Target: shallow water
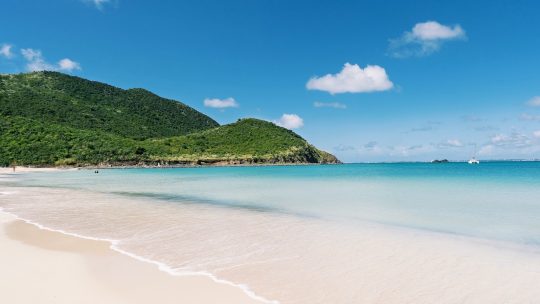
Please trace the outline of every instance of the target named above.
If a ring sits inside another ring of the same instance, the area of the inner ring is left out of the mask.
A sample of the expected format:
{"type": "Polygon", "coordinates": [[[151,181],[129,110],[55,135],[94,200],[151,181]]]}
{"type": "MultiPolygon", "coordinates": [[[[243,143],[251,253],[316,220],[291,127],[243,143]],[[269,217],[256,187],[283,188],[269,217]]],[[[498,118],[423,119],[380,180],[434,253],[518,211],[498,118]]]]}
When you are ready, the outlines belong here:
{"type": "Polygon", "coordinates": [[[529,285],[540,278],[540,265],[537,252],[540,242],[540,162],[492,162],[474,166],[459,163],[439,164],[357,164],[332,166],[242,167],[162,169],[123,169],[101,170],[99,174],[86,170],[52,173],[35,173],[18,175],[16,180],[0,180],[0,208],[48,227],[86,236],[114,240],[119,249],[162,264],[173,273],[206,273],[239,285],[245,285],[260,297],[285,303],[346,303],[463,302],[466,298],[495,303],[501,299],[521,300],[540,299],[537,289],[529,285]],[[471,286],[471,280],[485,282],[480,286],[471,286]]]}

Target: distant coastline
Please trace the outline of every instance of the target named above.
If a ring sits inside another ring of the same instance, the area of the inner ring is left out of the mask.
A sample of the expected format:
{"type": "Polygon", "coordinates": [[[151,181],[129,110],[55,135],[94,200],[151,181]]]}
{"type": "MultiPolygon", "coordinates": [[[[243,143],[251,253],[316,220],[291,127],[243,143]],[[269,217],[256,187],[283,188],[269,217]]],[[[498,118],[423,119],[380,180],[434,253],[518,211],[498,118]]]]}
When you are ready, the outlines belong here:
{"type": "MultiPolygon", "coordinates": [[[[345,164],[341,162],[333,163],[231,163],[219,162],[221,163],[189,164],[171,164],[165,165],[143,164],[114,164],[98,165],[76,166],[16,166],[16,172],[42,172],[60,170],[80,170],[103,169],[163,169],[186,168],[195,168],[228,167],[259,167],[282,166],[313,166],[336,165],[341,165],[345,164]]],[[[13,172],[13,167],[0,167],[0,173],[6,173],[13,172]]]]}
{"type": "MultiPolygon", "coordinates": [[[[370,162],[353,162],[349,163],[340,161],[332,163],[311,163],[303,162],[293,163],[277,162],[273,163],[267,162],[256,163],[250,162],[223,161],[209,162],[192,162],[169,164],[143,163],[132,164],[126,163],[122,164],[118,163],[110,163],[93,165],[93,164],[77,166],[47,166],[49,165],[37,166],[28,165],[20,166],[16,166],[16,172],[42,172],[60,170],[81,170],[104,169],[156,169],[193,168],[228,167],[260,167],[283,166],[316,166],[335,165],[358,164],[435,164],[467,163],[467,160],[449,160],[448,162],[434,163],[431,161],[392,161],[370,162]]],[[[530,160],[524,159],[493,159],[491,160],[482,160],[483,163],[520,162],[540,162],[539,158],[530,160]]],[[[13,172],[11,167],[4,167],[0,166],[0,173],[6,173],[13,172]]]]}

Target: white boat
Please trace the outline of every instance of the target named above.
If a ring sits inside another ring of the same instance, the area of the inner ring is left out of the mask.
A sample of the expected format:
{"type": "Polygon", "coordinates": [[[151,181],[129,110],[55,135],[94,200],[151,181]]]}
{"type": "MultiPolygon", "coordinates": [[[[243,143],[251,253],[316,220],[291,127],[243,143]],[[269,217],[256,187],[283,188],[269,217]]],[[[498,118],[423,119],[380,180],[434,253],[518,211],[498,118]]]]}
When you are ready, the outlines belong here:
{"type": "Polygon", "coordinates": [[[474,157],[472,158],[467,162],[470,164],[478,164],[480,163],[479,160],[478,160],[474,157]]]}
{"type": "MultiPolygon", "coordinates": [[[[474,156],[467,162],[470,164],[478,164],[480,163],[479,160],[477,160],[475,156],[474,156]]],[[[474,146],[474,151],[473,155],[477,155],[476,154],[476,143],[474,146]]]]}

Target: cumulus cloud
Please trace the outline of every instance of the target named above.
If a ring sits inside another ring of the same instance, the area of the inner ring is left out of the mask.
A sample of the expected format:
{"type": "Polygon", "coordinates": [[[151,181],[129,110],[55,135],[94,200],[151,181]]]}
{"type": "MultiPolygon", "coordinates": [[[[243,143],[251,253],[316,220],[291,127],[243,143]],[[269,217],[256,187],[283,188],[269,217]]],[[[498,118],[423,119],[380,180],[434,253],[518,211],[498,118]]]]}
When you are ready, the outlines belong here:
{"type": "Polygon", "coordinates": [[[429,55],[439,50],[444,43],[451,40],[465,39],[466,35],[464,29],[459,25],[450,26],[441,24],[435,21],[428,21],[421,23],[417,23],[411,30],[404,33],[401,37],[390,40],[389,51],[389,55],[393,57],[401,58],[413,56],[424,56],[429,55]]]}
{"type": "Polygon", "coordinates": [[[527,105],[534,107],[540,107],[540,96],[536,96],[532,98],[527,102],[527,105]]]}
{"type": "Polygon", "coordinates": [[[2,56],[9,59],[10,57],[11,59],[14,55],[12,52],[12,48],[13,46],[9,44],[1,44],[0,47],[0,56],[2,56]]]}
{"type": "Polygon", "coordinates": [[[213,98],[206,98],[203,103],[205,107],[216,108],[222,109],[226,108],[230,108],[239,107],[239,105],[235,100],[234,98],[230,97],[225,99],[213,98]]]}
{"type": "Polygon", "coordinates": [[[80,70],[81,68],[80,64],[68,58],[61,59],[57,64],[52,64],[46,61],[40,50],[28,48],[26,49],[21,49],[21,53],[26,61],[26,69],[31,72],[38,71],[60,71],[71,72],[74,70],[80,70]]]}
{"type": "Polygon", "coordinates": [[[464,30],[462,29],[460,25],[455,25],[452,27],[441,24],[435,21],[430,21],[422,23],[417,23],[413,28],[412,32],[412,36],[418,39],[425,40],[455,39],[456,38],[463,37],[465,34],[464,30]]]}
{"type": "Polygon", "coordinates": [[[296,129],[302,127],[304,124],[303,119],[299,116],[295,114],[283,114],[280,119],[272,121],[277,125],[288,129],[296,129]]]}
{"type": "Polygon", "coordinates": [[[307,89],[325,91],[332,94],[343,93],[359,93],[381,91],[389,90],[393,87],[393,83],[389,79],[384,68],[376,65],[368,65],[363,69],[356,64],[345,63],[344,67],[339,73],[333,74],[328,74],[324,76],[311,78],[306,85],[307,89]]]}
{"type": "Polygon", "coordinates": [[[328,103],[316,101],[317,102],[314,102],[313,106],[317,108],[327,107],[339,109],[346,109],[347,107],[346,105],[338,102],[328,102],[328,103]]]}
{"type": "Polygon", "coordinates": [[[58,66],[59,70],[69,71],[70,72],[74,70],[80,70],[81,68],[79,63],[71,60],[67,58],[64,58],[58,62],[58,66]]]}

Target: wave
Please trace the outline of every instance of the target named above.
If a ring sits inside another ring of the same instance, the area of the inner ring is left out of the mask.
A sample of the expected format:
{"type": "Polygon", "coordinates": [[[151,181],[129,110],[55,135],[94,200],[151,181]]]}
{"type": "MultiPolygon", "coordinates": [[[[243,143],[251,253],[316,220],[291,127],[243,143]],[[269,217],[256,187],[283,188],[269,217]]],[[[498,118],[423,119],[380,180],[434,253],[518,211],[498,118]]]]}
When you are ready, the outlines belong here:
{"type": "MultiPolygon", "coordinates": [[[[140,261],[154,265],[161,271],[173,276],[202,276],[207,277],[216,283],[223,284],[237,288],[241,290],[249,297],[262,303],[273,304],[279,304],[280,302],[276,300],[270,300],[258,295],[245,284],[239,284],[222,279],[209,272],[199,271],[180,271],[175,269],[164,263],[143,257],[122,249],[120,247],[120,241],[112,239],[100,238],[93,237],[70,232],[64,230],[51,228],[31,220],[23,218],[16,214],[7,211],[0,207],[0,212],[11,216],[28,224],[34,225],[40,229],[59,233],[70,236],[88,240],[108,242],[110,244],[109,248],[121,254],[140,261]]],[[[0,192],[0,194],[5,195],[13,194],[16,192],[0,192]]]]}

